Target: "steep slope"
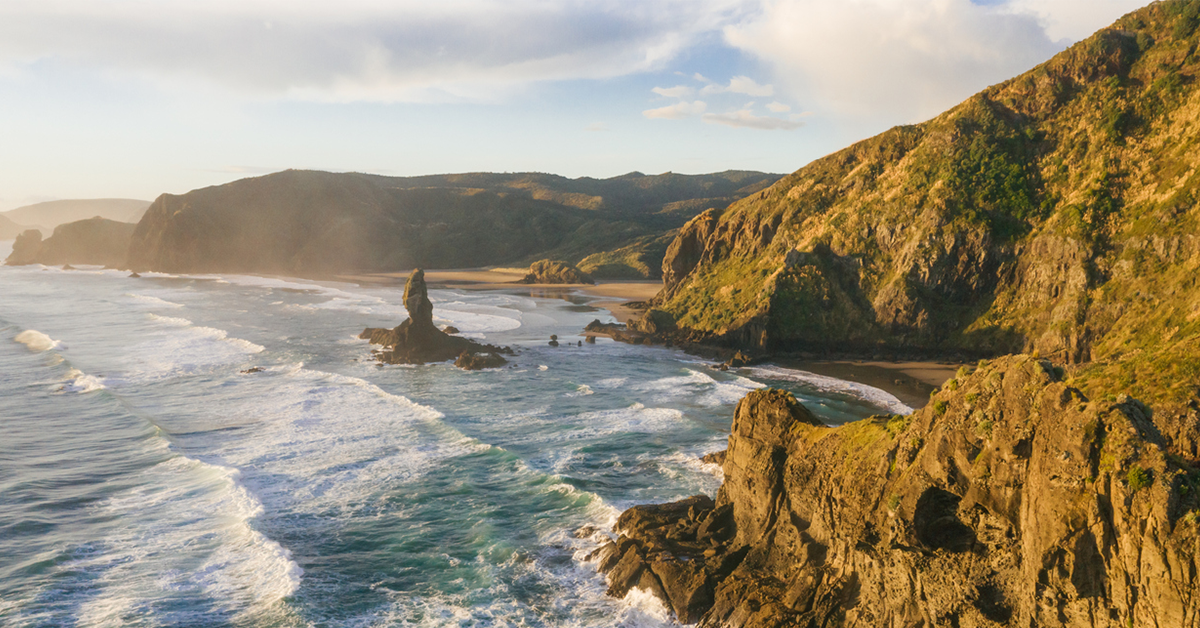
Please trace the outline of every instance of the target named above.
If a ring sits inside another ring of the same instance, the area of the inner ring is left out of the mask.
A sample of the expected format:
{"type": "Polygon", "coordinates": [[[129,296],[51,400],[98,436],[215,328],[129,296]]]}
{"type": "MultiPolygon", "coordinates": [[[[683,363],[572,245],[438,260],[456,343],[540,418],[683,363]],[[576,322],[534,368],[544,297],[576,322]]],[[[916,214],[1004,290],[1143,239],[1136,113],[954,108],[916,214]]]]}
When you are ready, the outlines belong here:
{"type": "Polygon", "coordinates": [[[150,205],[149,201],[126,199],[80,199],[51,201],[29,205],[3,212],[0,216],[4,216],[19,224],[40,227],[46,232],[52,232],[58,225],[77,221],[98,216],[111,220],[129,223],[137,223],[150,205]]]}
{"type": "Polygon", "coordinates": [[[404,178],[297,171],[288,171],[157,199],[141,221],[130,249],[129,264],[135,268],[174,271],[319,272],[469,267],[527,262],[546,257],[577,261],[591,254],[622,247],[647,235],[657,235],[677,227],[706,207],[723,207],[740,195],[757,192],[779,178],[771,174],[735,172],[695,176],[634,174],[607,180],[571,179],[537,174],[473,174],[404,178]]]}
{"type": "Polygon", "coordinates": [[[616,528],[622,536],[599,552],[601,567],[609,573],[610,594],[622,596],[634,586],[656,593],[685,621],[713,628],[935,626],[981,627],[1024,626],[1103,628],[1194,626],[1200,622],[1200,470],[1168,452],[1144,405],[1131,399],[1091,400],[1060,380],[1061,370],[1030,356],[1007,356],[951,381],[926,408],[909,417],[878,417],[833,428],[823,426],[787,392],[771,390],[752,391],[737,407],[723,467],[725,479],[715,502],[703,496],[678,505],[639,506],[622,513],[616,528]]]}
{"type": "Polygon", "coordinates": [[[848,349],[876,353],[917,351],[988,355],[1031,350],[1067,363],[1094,362],[1088,381],[1128,386],[1129,392],[1183,402],[1193,397],[1200,368],[1200,236],[1200,106],[1199,1],[1159,2],[1122,19],[1024,75],[992,87],[928,122],[894,129],[812,163],[724,211],[700,215],[683,228],[664,259],[664,289],[656,303],[696,336],[762,351],[848,349]]]}
{"type": "Polygon", "coordinates": [[[17,265],[37,263],[49,265],[68,264],[83,264],[117,266],[124,264],[126,256],[135,228],[134,224],[126,223],[96,217],[57,226],[51,237],[43,240],[37,230],[28,230],[15,240],[12,253],[6,261],[7,265],[17,265]]]}

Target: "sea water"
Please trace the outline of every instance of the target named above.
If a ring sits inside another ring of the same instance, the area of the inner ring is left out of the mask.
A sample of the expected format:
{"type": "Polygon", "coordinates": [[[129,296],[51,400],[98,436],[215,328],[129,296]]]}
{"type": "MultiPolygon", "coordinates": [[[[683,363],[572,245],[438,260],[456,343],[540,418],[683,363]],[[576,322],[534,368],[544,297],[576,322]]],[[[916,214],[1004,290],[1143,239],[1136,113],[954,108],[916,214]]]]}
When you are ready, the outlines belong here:
{"type": "Polygon", "coordinates": [[[449,365],[379,366],[357,333],[367,326],[394,326],[403,319],[402,289],[244,276],[146,274],[138,279],[114,270],[0,267],[0,626],[664,626],[672,620],[658,601],[635,592],[622,601],[604,596],[605,580],[585,558],[606,536],[622,508],[717,491],[722,472],[698,457],[725,447],[734,406],[748,391],[767,385],[788,388],[829,424],[907,408],[881,390],[774,367],[719,372],[681,351],[600,341],[578,347],[579,332],[591,319],[614,320],[574,292],[432,290],[436,323],[455,325],[463,335],[517,349],[508,367],[471,373],[449,365]],[[547,346],[552,333],[564,346],[547,346]]]}

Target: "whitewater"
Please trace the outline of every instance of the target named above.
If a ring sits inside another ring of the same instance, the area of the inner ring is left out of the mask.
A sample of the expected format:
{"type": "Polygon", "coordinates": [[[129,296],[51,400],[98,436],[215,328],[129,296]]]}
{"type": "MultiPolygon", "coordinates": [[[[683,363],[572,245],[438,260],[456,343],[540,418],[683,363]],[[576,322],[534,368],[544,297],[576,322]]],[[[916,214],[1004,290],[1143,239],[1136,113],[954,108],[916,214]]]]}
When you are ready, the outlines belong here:
{"type": "Polygon", "coordinates": [[[432,290],[436,323],[453,325],[469,336],[518,349],[508,368],[466,373],[449,364],[380,367],[356,334],[367,326],[395,326],[403,317],[402,288],[227,275],[175,275],[29,266],[0,269],[0,626],[667,626],[672,621],[659,602],[635,592],[623,601],[606,597],[604,579],[586,559],[625,507],[717,491],[721,471],[698,457],[724,447],[734,406],[749,391],[766,385],[787,388],[830,424],[905,408],[882,390],[775,367],[718,372],[680,351],[607,342],[576,347],[580,330],[593,319],[614,320],[586,295],[498,291],[432,290]],[[549,335],[558,334],[562,347],[547,346],[549,335]]]}

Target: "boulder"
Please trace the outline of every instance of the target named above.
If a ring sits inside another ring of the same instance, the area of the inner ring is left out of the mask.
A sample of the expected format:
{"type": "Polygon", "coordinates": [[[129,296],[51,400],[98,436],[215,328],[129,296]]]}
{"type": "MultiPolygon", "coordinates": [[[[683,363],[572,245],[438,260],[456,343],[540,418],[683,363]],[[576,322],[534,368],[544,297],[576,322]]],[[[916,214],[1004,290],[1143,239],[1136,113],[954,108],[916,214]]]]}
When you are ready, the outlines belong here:
{"type": "Polygon", "coordinates": [[[492,352],[480,353],[476,353],[464,351],[458,357],[455,362],[456,366],[465,370],[480,370],[490,368],[497,368],[507,363],[506,359],[497,353],[492,352]]]}

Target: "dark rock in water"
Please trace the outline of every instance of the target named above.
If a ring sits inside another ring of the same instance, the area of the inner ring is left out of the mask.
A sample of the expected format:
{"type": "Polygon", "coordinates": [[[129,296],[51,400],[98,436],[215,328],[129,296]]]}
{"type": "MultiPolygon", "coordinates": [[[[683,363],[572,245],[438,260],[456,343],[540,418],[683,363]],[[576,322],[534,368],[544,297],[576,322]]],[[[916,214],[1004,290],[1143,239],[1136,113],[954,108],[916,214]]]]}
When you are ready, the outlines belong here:
{"type": "Polygon", "coordinates": [[[595,282],[590,276],[567,262],[551,260],[540,260],[531,264],[529,272],[524,278],[516,283],[533,284],[594,284],[595,282]]]}
{"type": "Polygon", "coordinates": [[[245,374],[249,374],[258,373],[264,371],[264,369],[256,366],[240,371],[240,373],[245,374]]]}
{"type": "Polygon", "coordinates": [[[383,345],[383,349],[375,352],[381,362],[392,364],[423,364],[429,362],[439,362],[456,359],[463,353],[474,354],[478,353],[511,354],[512,350],[506,347],[479,344],[464,338],[449,335],[438,329],[432,322],[433,307],[429,298],[423,270],[417,268],[410,276],[406,284],[403,299],[410,318],[393,329],[367,328],[360,334],[360,338],[367,339],[373,344],[383,345]]]}
{"type": "Polygon", "coordinates": [[[441,330],[447,334],[459,334],[460,330],[454,326],[448,325],[441,330]]]}
{"type": "Polygon", "coordinates": [[[136,272],[133,272],[127,277],[132,278],[141,278],[140,274],[136,272]]]}
{"type": "Polygon", "coordinates": [[[700,457],[701,462],[710,464],[723,465],[726,458],[727,450],[719,450],[721,451],[711,452],[700,457]]]}
{"type": "Polygon", "coordinates": [[[493,352],[481,353],[474,353],[465,351],[458,356],[455,362],[456,366],[465,370],[477,370],[500,367],[507,363],[507,360],[499,354],[493,352]]]}
{"type": "Polygon", "coordinates": [[[69,271],[72,270],[76,270],[76,268],[75,268],[69,264],[64,264],[61,268],[61,270],[69,271]]]}
{"type": "Polygon", "coordinates": [[[551,340],[556,341],[558,340],[558,336],[556,334],[552,334],[550,337],[551,340]]]}
{"type": "Polygon", "coordinates": [[[558,341],[556,340],[550,340],[548,343],[549,346],[554,347],[558,347],[559,345],[558,341]]]}
{"type": "Polygon", "coordinates": [[[577,341],[577,345],[578,347],[582,347],[583,342],[581,341],[577,341]]]}
{"type": "Polygon", "coordinates": [[[585,342],[589,344],[595,344],[596,342],[595,336],[590,335],[586,337],[585,342]]]}
{"type": "Polygon", "coordinates": [[[557,335],[552,334],[550,338],[549,345],[550,346],[554,347],[558,347],[559,345],[558,339],[557,335]]]}
{"type": "Polygon", "coordinates": [[[761,360],[750,357],[739,350],[735,355],[728,359],[724,364],[725,367],[730,368],[738,368],[753,365],[761,360]]]}
{"type": "Polygon", "coordinates": [[[615,596],[637,587],[661,598],[683,622],[714,628],[928,626],[989,626],[1120,627],[1191,626],[1200,611],[1200,591],[1193,574],[1200,572],[1200,498],[1195,487],[1196,470],[1182,457],[1170,454],[1145,405],[1124,396],[1108,401],[1090,401],[1062,380],[1051,363],[1027,356],[998,358],[940,390],[929,405],[909,416],[886,415],[829,428],[823,425],[788,392],[766,389],[751,392],[737,405],[723,467],[726,476],[715,503],[703,495],[676,503],[629,508],[617,521],[618,538],[595,553],[615,596]],[[1123,588],[1137,582],[1136,598],[1123,588]]]}

